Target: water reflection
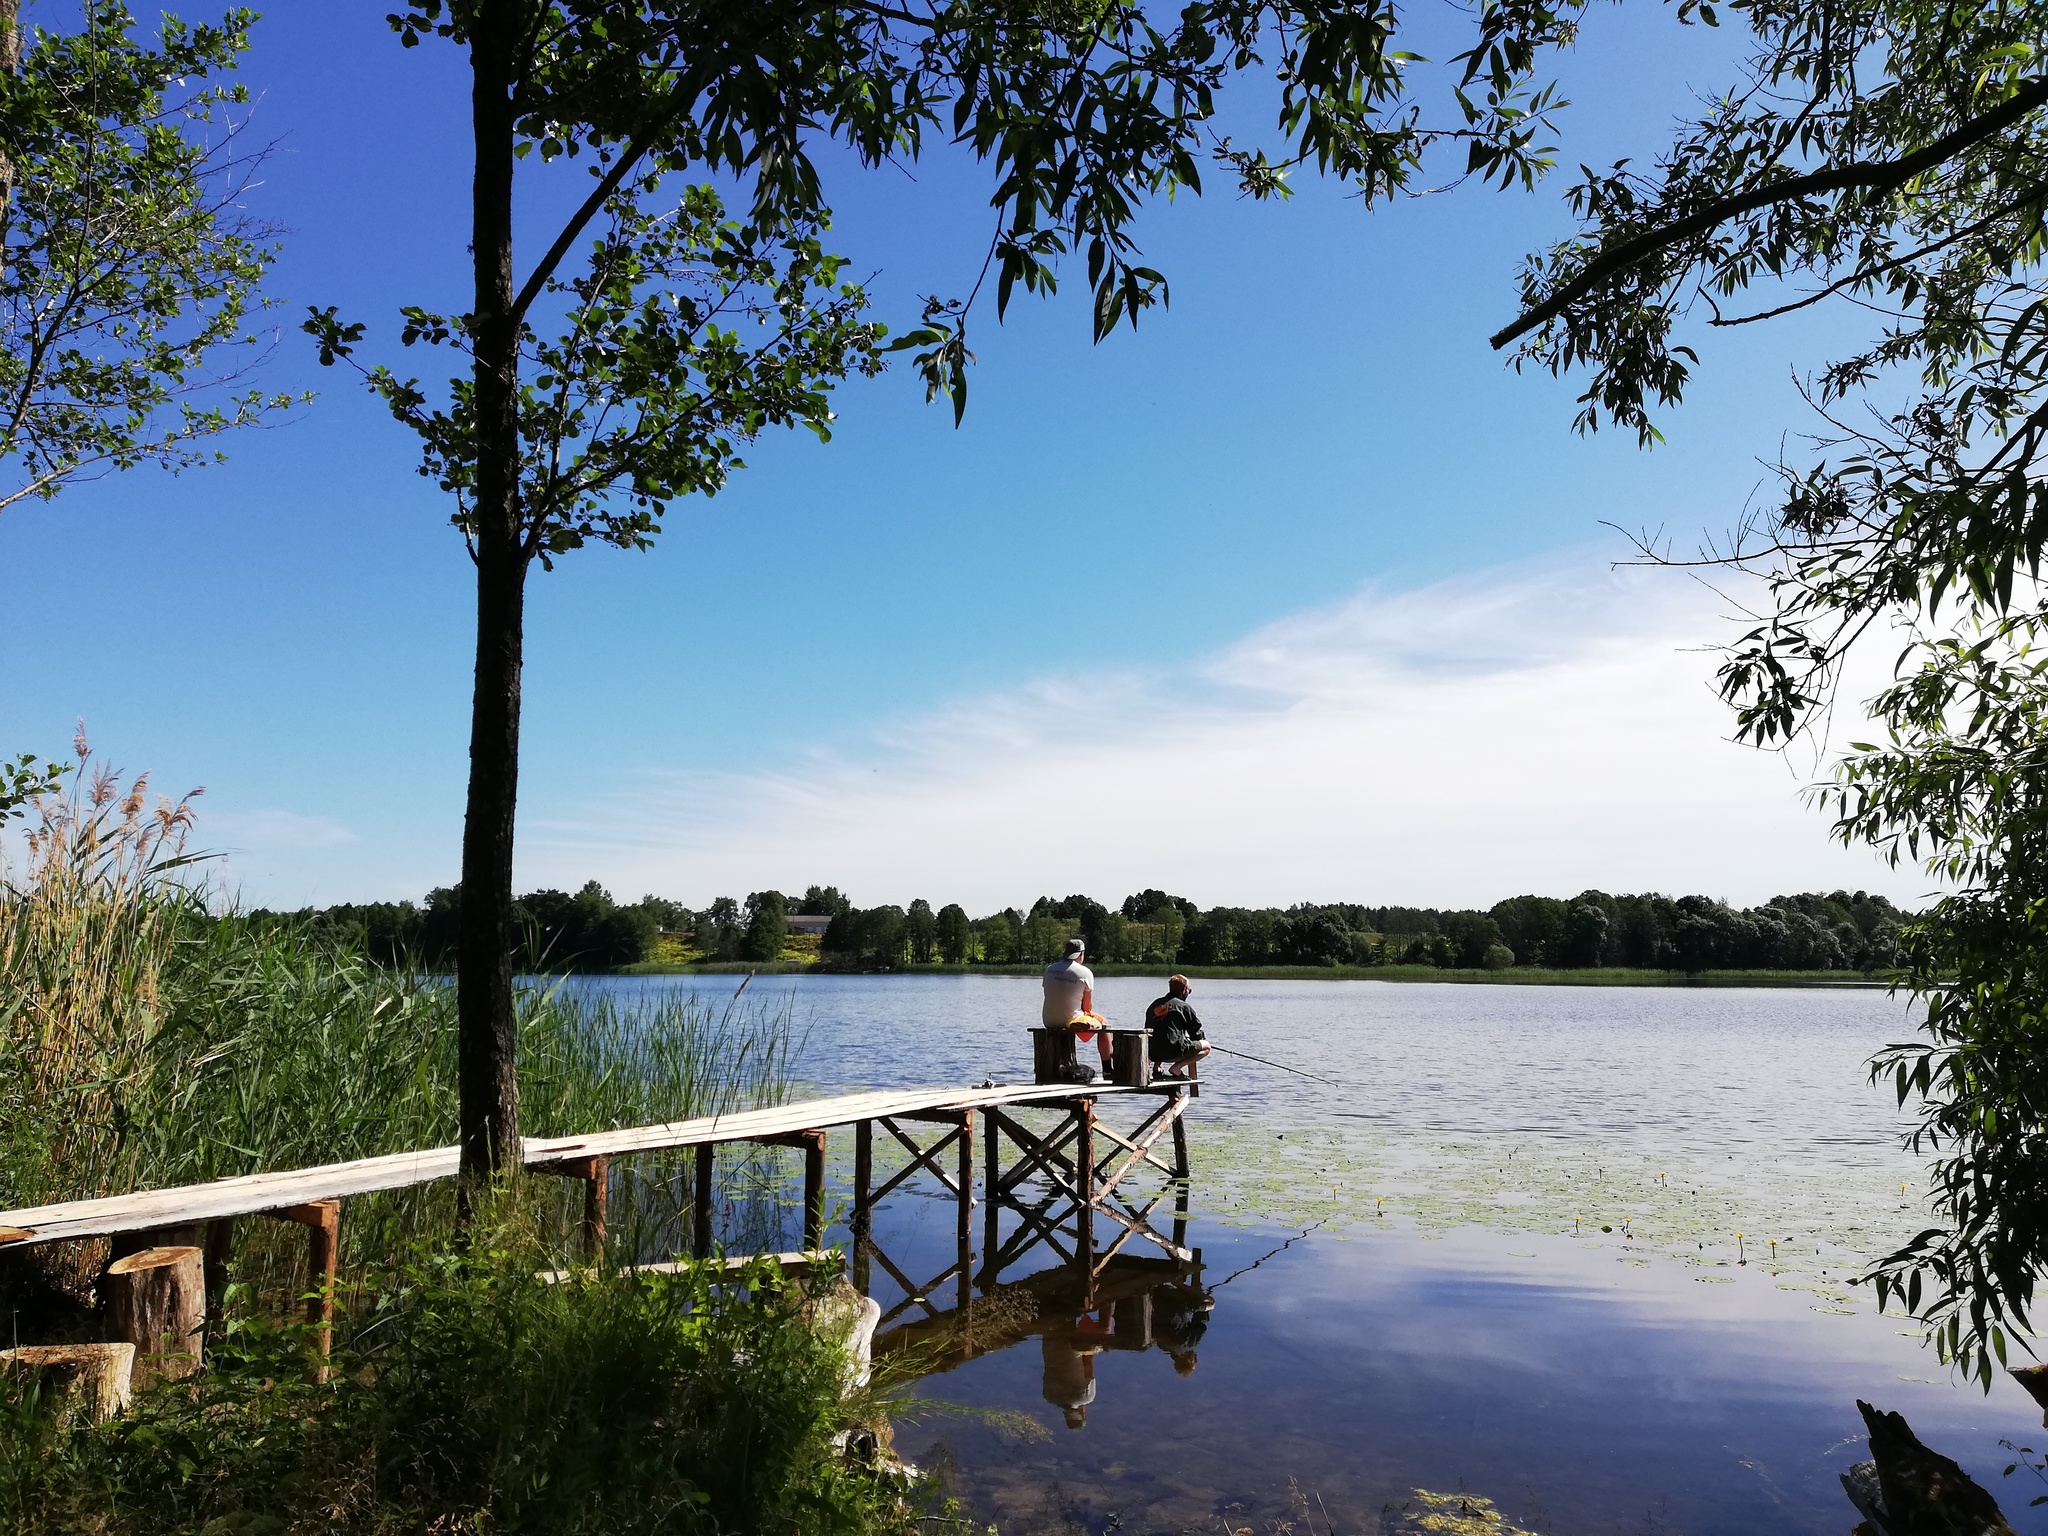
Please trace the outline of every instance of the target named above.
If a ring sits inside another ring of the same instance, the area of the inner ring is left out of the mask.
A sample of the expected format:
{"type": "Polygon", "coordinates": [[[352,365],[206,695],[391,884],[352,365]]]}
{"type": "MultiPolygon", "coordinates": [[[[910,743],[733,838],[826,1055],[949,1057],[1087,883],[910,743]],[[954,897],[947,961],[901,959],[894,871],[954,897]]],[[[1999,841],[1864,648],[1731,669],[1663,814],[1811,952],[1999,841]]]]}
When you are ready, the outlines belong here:
{"type": "Polygon", "coordinates": [[[1215,1305],[1215,1295],[1204,1285],[1200,1263],[1119,1255],[1103,1259],[1091,1278],[1075,1260],[987,1288],[962,1311],[955,1309],[898,1326],[875,1339],[876,1354],[905,1356],[918,1374],[941,1375],[976,1357],[1016,1347],[1036,1336],[1041,1354],[1041,1398],[1060,1411],[1069,1429],[1083,1429],[1106,1372],[1113,1383],[1115,1370],[1102,1356],[1158,1350],[1171,1357],[1178,1375],[1191,1375],[1215,1305]]]}

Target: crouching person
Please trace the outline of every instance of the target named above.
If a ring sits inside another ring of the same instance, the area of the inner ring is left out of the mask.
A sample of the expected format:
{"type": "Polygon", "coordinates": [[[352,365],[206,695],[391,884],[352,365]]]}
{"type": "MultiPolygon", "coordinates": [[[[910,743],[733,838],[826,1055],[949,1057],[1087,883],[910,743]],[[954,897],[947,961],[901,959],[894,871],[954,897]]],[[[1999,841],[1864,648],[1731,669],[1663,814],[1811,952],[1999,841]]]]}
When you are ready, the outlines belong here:
{"type": "Polygon", "coordinates": [[[1190,984],[1184,976],[1176,974],[1169,978],[1168,993],[1148,1006],[1146,1024],[1150,1039],[1150,1052],[1157,1076],[1192,1079],[1200,1061],[1211,1053],[1201,1022],[1189,1003],[1190,984]]]}

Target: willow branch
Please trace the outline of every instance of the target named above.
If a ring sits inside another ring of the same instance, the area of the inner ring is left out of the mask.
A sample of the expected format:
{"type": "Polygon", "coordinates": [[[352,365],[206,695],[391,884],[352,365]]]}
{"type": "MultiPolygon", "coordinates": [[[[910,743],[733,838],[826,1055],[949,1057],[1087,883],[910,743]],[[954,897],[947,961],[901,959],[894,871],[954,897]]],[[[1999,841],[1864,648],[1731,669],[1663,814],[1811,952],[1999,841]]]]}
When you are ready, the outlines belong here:
{"type": "Polygon", "coordinates": [[[1804,196],[1860,188],[1880,189],[1900,185],[2014,124],[2048,101],[2048,78],[2039,78],[2017,91],[1997,107],[1912,153],[1890,161],[1862,161],[1787,179],[1726,198],[1694,214],[1645,231],[1596,256],[1575,277],[1489,339],[1496,351],[1551,320],[1619,273],[1653,255],[1744,214],[1804,196]]]}

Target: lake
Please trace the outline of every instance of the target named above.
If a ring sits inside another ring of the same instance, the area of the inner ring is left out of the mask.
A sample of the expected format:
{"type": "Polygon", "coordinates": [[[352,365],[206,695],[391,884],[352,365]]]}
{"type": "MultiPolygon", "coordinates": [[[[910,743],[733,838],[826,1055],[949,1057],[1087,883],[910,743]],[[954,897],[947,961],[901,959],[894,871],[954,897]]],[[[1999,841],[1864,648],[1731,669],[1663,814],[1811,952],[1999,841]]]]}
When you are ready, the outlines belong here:
{"type": "MultiPolygon", "coordinates": [[[[1846,1532],[1857,1520],[1836,1478],[1863,1455],[1857,1397],[1904,1413],[1918,1434],[1990,1488],[2021,1532],[2048,1531],[2028,1500],[2048,1490],[2001,1442],[2043,1447],[2041,1412],[2007,1379],[1985,1394],[1955,1382],[1903,1321],[1876,1314],[1868,1287],[1846,1285],[1866,1259],[1924,1226],[1924,1173],[1899,1149],[1900,1111],[1863,1071],[1874,1049],[1912,1033],[1908,1006],[1874,990],[1565,988],[1500,985],[1197,981],[1194,1000],[1215,1042],[1296,1066],[1341,1087],[1217,1055],[1188,1114],[1192,1172],[1187,1243],[1202,1251],[1201,1285],[1126,1274],[1122,1300],[1083,1314],[1043,1247],[1004,1271],[969,1351],[936,1356],[896,1440],[899,1453],[939,1471],[969,1514],[1006,1532],[1379,1531],[1382,1509],[1422,1489],[1486,1497],[1519,1529],[1561,1533],[1846,1532]]],[[[1027,977],[758,977],[747,1000],[790,1008],[803,1039],[797,1070],[814,1091],[1025,1080],[1039,988],[1027,977]]],[[[876,1214],[876,1239],[907,1278],[938,1274],[954,1254],[956,1206],[926,1179],[900,1189],[876,1214]]],[[[726,978],[595,978],[571,984],[635,997],[689,990],[722,1003],[736,983],[726,978]]],[[[1116,1022],[1136,1022],[1158,983],[1106,978],[1097,1005],[1116,1022]]],[[[878,1269],[874,1293],[887,1309],[907,1303],[904,1288],[878,1269]]],[[[1104,1116],[1125,1125],[1150,1104],[1103,1099],[1104,1116]]],[[[834,1135],[834,1177],[844,1181],[852,1135],[834,1135]]]]}

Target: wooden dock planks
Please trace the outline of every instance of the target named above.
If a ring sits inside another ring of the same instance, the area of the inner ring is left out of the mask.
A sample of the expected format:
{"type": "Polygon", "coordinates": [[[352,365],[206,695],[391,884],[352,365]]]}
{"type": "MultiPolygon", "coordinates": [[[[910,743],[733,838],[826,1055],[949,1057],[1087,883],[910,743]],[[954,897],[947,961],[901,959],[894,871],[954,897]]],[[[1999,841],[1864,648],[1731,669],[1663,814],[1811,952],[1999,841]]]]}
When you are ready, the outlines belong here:
{"type": "MultiPolygon", "coordinates": [[[[448,1146],[301,1169],[226,1178],[209,1184],[174,1187],[0,1212],[0,1247],[152,1231],[430,1183],[457,1175],[459,1148],[448,1146]]],[[[1173,1093],[1177,1085],[1162,1083],[1147,1087],[1015,1085],[1001,1087],[895,1090],[839,1095],[717,1116],[559,1138],[526,1138],[523,1159],[528,1166],[558,1164],[568,1160],[755,1140],[927,1111],[1039,1105],[1051,1107],[1114,1094],[1173,1093]]]]}

